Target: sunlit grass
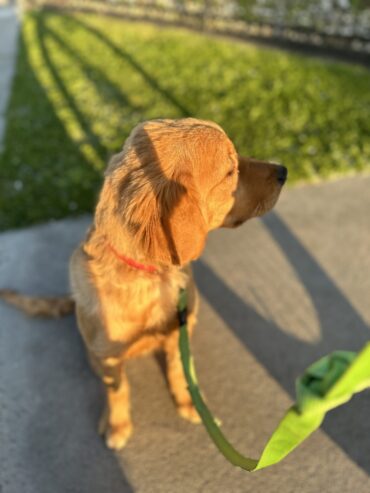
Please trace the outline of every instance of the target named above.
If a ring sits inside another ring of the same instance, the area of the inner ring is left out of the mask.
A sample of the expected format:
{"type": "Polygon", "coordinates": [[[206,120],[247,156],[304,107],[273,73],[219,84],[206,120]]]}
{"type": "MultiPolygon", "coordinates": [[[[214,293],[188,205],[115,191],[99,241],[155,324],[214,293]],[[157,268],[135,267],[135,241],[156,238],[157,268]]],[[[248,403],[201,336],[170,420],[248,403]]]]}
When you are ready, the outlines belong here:
{"type": "Polygon", "coordinates": [[[233,139],[240,153],[283,162],[289,167],[291,183],[353,172],[370,167],[370,72],[364,68],[352,66],[264,49],[247,44],[211,38],[183,30],[165,28],[90,15],[64,15],[53,13],[34,13],[27,16],[23,25],[16,75],[8,115],[8,123],[3,153],[0,159],[0,228],[14,227],[91,210],[102,179],[102,172],[109,156],[120,149],[131,129],[142,120],[161,117],[175,118],[188,115],[217,121],[233,139]]]}

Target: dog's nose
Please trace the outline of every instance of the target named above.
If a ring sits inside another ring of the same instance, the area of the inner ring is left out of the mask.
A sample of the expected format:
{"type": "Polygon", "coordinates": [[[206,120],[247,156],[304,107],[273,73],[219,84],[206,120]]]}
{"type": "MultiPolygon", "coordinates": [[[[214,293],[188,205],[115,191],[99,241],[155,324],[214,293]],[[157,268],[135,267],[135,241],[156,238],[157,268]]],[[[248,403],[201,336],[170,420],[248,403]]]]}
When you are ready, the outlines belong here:
{"type": "Polygon", "coordinates": [[[286,182],[288,174],[288,171],[286,167],[281,165],[278,165],[277,168],[277,181],[282,185],[286,182]]]}

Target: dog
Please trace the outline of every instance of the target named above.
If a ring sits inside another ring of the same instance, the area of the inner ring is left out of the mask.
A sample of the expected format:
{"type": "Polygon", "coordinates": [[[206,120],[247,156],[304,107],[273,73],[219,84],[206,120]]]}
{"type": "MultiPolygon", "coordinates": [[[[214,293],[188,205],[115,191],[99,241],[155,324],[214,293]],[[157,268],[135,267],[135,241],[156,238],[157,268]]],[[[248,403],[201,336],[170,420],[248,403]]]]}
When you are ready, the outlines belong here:
{"type": "MultiPolygon", "coordinates": [[[[179,349],[179,324],[177,314],[177,306],[180,289],[186,289],[188,298],[188,331],[191,336],[196,322],[198,306],[198,296],[192,275],[190,263],[201,255],[209,232],[220,227],[235,228],[251,218],[264,214],[275,205],[287,177],[287,168],[278,164],[239,156],[233,144],[222,128],[213,122],[189,118],[174,120],[163,119],[144,122],[135,127],[124,144],[122,151],[110,160],[97,204],[93,222],[84,240],[71,255],[69,268],[72,299],[60,301],[60,313],[66,313],[74,303],[79,328],[92,367],[104,384],[106,396],[105,408],[99,424],[99,432],[104,435],[107,447],[118,450],[124,447],[133,430],[130,412],[130,389],[125,370],[127,360],[158,350],[164,351],[166,359],[166,371],[170,389],[180,416],[196,424],[200,419],[191,401],[181,364],[179,349]]],[[[17,294],[3,291],[1,296],[26,309],[27,300],[22,302],[17,294]]],[[[41,300],[39,314],[48,313],[47,301],[41,300]]],[[[29,304],[29,311],[37,312],[37,303],[33,302],[29,304]]],[[[49,304],[58,312],[58,301],[49,304]]]]}

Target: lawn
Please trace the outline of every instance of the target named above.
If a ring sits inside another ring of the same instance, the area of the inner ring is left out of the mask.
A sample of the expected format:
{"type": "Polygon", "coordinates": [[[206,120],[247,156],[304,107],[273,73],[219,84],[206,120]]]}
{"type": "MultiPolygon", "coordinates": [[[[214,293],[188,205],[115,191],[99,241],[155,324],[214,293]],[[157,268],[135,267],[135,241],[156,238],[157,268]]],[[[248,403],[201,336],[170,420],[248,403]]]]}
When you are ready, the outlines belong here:
{"type": "Polygon", "coordinates": [[[92,210],[102,179],[103,170],[110,155],[120,149],[131,129],[142,120],[163,117],[176,118],[187,115],[214,120],[224,127],[242,154],[276,160],[288,165],[291,183],[370,169],[370,71],[365,68],[310,58],[223,39],[216,39],[184,30],[156,27],[150,24],[125,22],[121,20],[86,14],[64,15],[55,13],[35,12],[26,16],[22,30],[16,72],[10,104],[3,152],[0,158],[0,228],[5,229],[92,210]]]}

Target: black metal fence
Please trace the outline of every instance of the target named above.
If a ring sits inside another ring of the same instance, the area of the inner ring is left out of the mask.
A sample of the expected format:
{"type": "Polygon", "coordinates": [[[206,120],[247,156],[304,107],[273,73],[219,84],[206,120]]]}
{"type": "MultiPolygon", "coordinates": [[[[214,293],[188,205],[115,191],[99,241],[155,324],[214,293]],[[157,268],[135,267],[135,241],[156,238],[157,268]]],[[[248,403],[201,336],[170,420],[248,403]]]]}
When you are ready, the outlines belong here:
{"type": "Polygon", "coordinates": [[[364,58],[368,56],[370,62],[370,0],[237,0],[233,1],[209,0],[24,0],[25,7],[42,7],[94,11],[112,15],[120,15],[134,19],[144,19],[162,23],[175,24],[203,30],[247,38],[264,39],[270,41],[279,41],[304,47],[359,54],[364,58]]]}

